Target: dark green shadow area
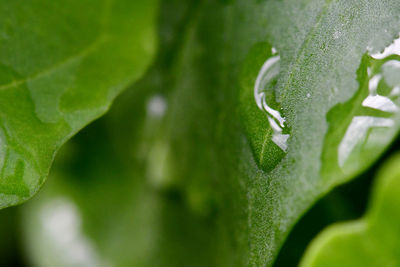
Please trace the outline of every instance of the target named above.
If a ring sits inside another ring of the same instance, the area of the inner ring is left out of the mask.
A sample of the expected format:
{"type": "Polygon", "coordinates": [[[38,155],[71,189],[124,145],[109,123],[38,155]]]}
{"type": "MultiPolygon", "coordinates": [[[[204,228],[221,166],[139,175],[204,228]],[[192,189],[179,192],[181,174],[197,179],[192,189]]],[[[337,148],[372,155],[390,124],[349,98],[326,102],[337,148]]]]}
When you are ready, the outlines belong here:
{"type": "Polygon", "coordinates": [[[400,138],[399,137],[387,152],[372,166],[363,174],[349,183],[339,186],[316,203],[300,220],[293,229],[283,246],[274,265],[276,267],[293,266],[297,266],[307,247],[317,234],[333,223],[358,219],[365,213],[367,206],[371,188],[376,173],[381,165],[394,153],[400,150],[400,138]]]}

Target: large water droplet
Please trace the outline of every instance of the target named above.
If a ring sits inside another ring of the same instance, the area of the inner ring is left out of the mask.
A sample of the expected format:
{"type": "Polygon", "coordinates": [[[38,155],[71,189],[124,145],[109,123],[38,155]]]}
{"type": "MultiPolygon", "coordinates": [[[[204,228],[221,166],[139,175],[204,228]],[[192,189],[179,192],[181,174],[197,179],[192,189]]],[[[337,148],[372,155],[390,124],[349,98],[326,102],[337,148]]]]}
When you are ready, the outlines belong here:
{"type": "Polygon", "coordinates": [[[364,56],[358,71],[359,91],[347,102],[336,106],[329,111],[328,115],[329,129],[325,139],[325,144],[322,158],[323,163],[322,174],[338,175],[334,168],[339,167],[342,173],[350,175],[368,166],[385,148],[391,141],[397,132],[395,117],[396,117],[400,110],[399,96],[400,94],[400,38],[395,40],[380,53],[370,53],[372,49],[367,48],[368,51],[364,56]],[[337,165],[332,163],[337,162],[337,165]]]}
{"type": "Polygon", "coordinates": [[[269,43],[265,42],[261,42],[254,45],[250,50],[244,61],[240,75],[239,113],[244,133],[249,144],[255,161],[259,168],[266,172],[273,170],[282,160],[286,156],[288,148],[288,140],[291,130],[285,119],[285,115],[278,98],[277,91],[278,78],[280,77],[281,60],[277,50],[269,43]]]}
{"type": "MultiPolygon", "coordinates": [[[[272,47],[272,57],[268,58],[263,65],[258,74],[254,87],[254,95],[257,106],[263,111],[264,111],[273,130],[272,141],[284,151],[288,150],[287,149],[287,141],[290,135],[285,133],[284,134],[285,123],[285,119],[278,110],[274,109],[268,104],[267,99],[268,96],[275,98],[274,93],[269,92],[267,91],[274,90],[273,82],[276,80],[280,70],[280,57],[277,53],[276,49],[272,47]]],[[[275,101],[275,99],[271,99],[270,101],[275,101]]]]}

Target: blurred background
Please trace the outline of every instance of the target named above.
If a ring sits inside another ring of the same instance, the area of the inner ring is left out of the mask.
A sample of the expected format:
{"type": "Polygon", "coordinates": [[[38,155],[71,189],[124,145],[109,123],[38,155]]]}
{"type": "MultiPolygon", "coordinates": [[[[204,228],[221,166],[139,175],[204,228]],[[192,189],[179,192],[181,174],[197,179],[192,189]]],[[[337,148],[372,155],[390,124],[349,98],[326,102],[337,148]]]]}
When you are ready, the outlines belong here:
{"type": "MultiPolygon", "coordinates": [[[[88,126],[65,145],[57,156],[49,177],[42,190],[31,200],[20,206],[0,210],[0,244],[1,248],[0,266],[218,266],[218,258],[224,250],[216,229],[216,222],[219,212],[216,208],[215,199],[206,185],[182,186],[169,177],[168,146],[160,131],[165,125],[165,112],[168,108],[165,96],[147,89],[150,85],[145,80],[137,84],[144,89],[128,90],[119,98],[109,114],[88,126]]],[[[349,183],[337,188],[316,203],[302,218],[290,234],[278,257],[275,266],[296,266],[310,241],[325,227],[335,222],[356,219],[364,215],[370,192],[371,184],[379,165],[400,148],[399,139],[382,158],[361,176],[349,183]]]]}

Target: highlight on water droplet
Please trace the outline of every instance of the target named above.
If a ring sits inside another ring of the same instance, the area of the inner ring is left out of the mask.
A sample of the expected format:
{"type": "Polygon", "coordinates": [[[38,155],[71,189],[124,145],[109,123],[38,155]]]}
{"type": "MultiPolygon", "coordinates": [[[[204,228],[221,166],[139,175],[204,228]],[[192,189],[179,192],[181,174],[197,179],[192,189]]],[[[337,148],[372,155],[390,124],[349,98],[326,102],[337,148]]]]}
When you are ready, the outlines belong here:
{"type": "Polygon", "coordinates": [[[267,59],[261,68],[256,79],[254,87],[254,97],[257,105],[261,110],[265,112],[271,127],[273,130],[272,141],[284,151],[288,150],[287,149],[287,141],[290,135],[282,132],[285,127],[285,119],[278,110],[274,109],[268,104],[267,100],[267,96],[270,95],[274,96],[274,94],[268,94],[268,90],[274,90],[274,88],[271,84],[277,77],[279,73],[280,69],[280,57],[277,53],[277,49],[271,48],[273,56],[267,59]]]}

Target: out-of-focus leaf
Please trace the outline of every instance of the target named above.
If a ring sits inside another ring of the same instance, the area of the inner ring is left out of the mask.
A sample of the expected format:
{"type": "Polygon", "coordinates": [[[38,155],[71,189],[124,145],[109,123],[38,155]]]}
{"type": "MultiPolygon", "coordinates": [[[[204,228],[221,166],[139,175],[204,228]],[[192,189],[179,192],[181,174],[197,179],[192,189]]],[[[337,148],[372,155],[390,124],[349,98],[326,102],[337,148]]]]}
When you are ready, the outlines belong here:
{"type": "Polygon", "coordinates": [[[386,155],[391,154],[394,150],[395,145],[376,163],[367,172],[348,183],[337,187],[322,198],[309,210],[306,213],[296,224],[290,233],[279,253],[274,265],[275,267],[286,266],[297,266],[311,241],[323,230],[330,225],[339,222],[355,220],[361,217],[366,212],[371,185],[374,175],[381,163],[387,159],[386,155]]]}
{"type": "Polygon", "coordinates": [[[45,181],[53,158],[60,146],[81,128],[105,112],[114,98],[128,85],[139,77],[146,69],[154,52],[155,42],[155,27],[156,1],[105,0],[101,1],[86,0],[58,1],[33,0],[25,1],[4,1],[0,2],[0,208],[20,203],[33,195],[45,181]]]}
{"type": "Polygon", "coordinates": [[[395,157],[391,158],[378,175],[378,179],[375,185],[370,207],[365,217],[357,221],[333,225],[322,232],[311,244],[304,256],[300,266],[397,266],[400,264],[399,249],[400,245],[399,236],[400,213],[398,208],[400,205],[399,193],[400,189],[400,155],[396,155],[395,157]]]}
{"type": "MultiPolygon", "coordinates": [[[[161,224],[162,231],[153,238],[136,238],[138,244],[145,240],[154,240],[153,245],[137,245],[147,251],[128,255],[130,263],[135,257],[145,259],[136,265],[158,264],[162,265],[271,266],[290,229],[299,218],[317,199],[335,186],[350,179],[374,162],[397,134],[399,126],[397,73],[399,58],[396,46],[389,46],[398,37],[400,2],[394,0],[380,1],[354,0],[326,1],[312,0],[254,1],[164,1],[160,26],[161,56],[144,80],[137,84],[135,91],[143,92],[134,98],[124,97],[109,121],[110,140],[114,140],[115,151],[101,157],[95,145],[80,144],[82,151],[100,157],[96,164],[72,163],[76,172],[55,174],[64,177],[67,185],[73,176],[75,185],[67,192],[65,184],[48,190],[55,196],[66,196],[82,215],[82,226],[93,240],[103,230],[90,230],[104,222],[111,229],[136,221],[149,220],[129,231],[115,242],[116,251],[137,251],[118,242],[135,242],[134,236],[148,235],[161,224]],[[123,179],[123,190],[115,196],[110,194],[111,186],[102,188],[94,178],[105,173],[96,174],[105,160],[114,158],[127,163],[107,176],[113,180],[123,179]],[[180,203],[174,213],[168,204],[159,209],[150,206],[151,191],[156,199],[166,194],[180,203]],[[261,85],[255,95],[261,99],[263,92],[267,104],[274,112],[259,109],[253,92],[258,77],[261,85]],[[129,179],[143,180],[139,184],[141,199],[128,191],[136,188],[129,179]],[[130,213],[116,203],[130,197],[134,198],[129,206],[130,213]],[[133,214],[131,219],[109,219],[120,214],[133,214]],[[153,219],[158,213],[167,215],[167,219],[153,219]],[[102,205],[99,192],[103,192],[106,210],[102,205]],[[386,46],[393,53],[379,54],[386,46]],[[203,224],[201,218],[211,220],[211,225],[203,224]],[[145,114],[144,103],[150,103],[145,114]],[[201,243],[201,254],[195,251],[201,243]],[[145,213],[136,212],[142,206],[145,213]]],[[[105,252],[112,243],[108,238],[97,237],[92,246],[99,248],[99,258],[117,262],[126,256],[116,256],[114,252],[105,252]]],[[[46,248],[35,247],[33,240],[46,240],[46,231],[31,230],[31,251],[39,250],[38,262],[44,263],[46,248]]],[[[38,217],[44,204],[27,211],[33,229],[43,228],[38,217]]]]}
{"type": "MultiPolygon", "coordinates": [[[[140,81],[136,88],[128,91],[119,99],[109,114],[84,130],[67,144],[58,156],[50,179],[35,199],[24,205],[22,222],[26,231],[24,237],[30,260],[39,266],[220,266],[218,256],[225,250],[219,249],[219,240],[225,240],[215,229],[214,211],[207,208],[193,210],[186,200],[189,197],[178,189],[163,187],[164,181],[160,180],[162,173],[164,156],[168,148],[163,136],[165,113],[169,107],[158,86],[162,80],[163,86],[168,78],[160,73],[159,66],[165,66],[168,70],[175,61],[170,59],[181,40],[160,34],[164,44],[156,66],[152,68],[144,81],[140,81]]],[[[187,4],[182,5],[179,1],[170,1],[162,8],[163,12],[160,24],[163,31],[181,36],[182,32],[180,27],[188,21],[188,15],[196,9],[187,4]],[[170,17],[172,13],[175,20],[164,23],[164,16],[170,17]]],[[[200,202],[194,197],[190,197],[193,203],[200,202]]]]}
{"type": "Polygon", "coordinates": [[[160,191],[154,187],[154,180],[149,176],[134,161],[129,165],[119,158],[119,154],[107,142],[111,139],[104,127],[104,120],[87,128],[61,151],[55,171],[36,199],[25,205],[22,220],[25,231],[25,241],[30,261],[38,266],[187,266],[217,266],[218,254],[218,239],[213,220],[193,212],[182,200],[185,196],[175,191],[160,191]],[[88,161],[89,154],[93,155],[88,161]],[[99,142],[106,145],[99,146],[99,142]]]}

